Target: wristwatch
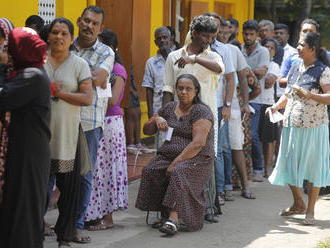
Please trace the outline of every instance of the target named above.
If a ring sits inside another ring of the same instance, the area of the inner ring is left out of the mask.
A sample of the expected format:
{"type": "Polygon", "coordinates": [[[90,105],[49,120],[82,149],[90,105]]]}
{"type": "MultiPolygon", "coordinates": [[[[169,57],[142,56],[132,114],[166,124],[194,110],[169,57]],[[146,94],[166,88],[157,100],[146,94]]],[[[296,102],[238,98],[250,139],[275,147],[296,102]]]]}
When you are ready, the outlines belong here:
{"type": "Polygon", "coordinates": [[[231,102],[224,102],[224,106],[229,107],[231,107],[231,102]]]}

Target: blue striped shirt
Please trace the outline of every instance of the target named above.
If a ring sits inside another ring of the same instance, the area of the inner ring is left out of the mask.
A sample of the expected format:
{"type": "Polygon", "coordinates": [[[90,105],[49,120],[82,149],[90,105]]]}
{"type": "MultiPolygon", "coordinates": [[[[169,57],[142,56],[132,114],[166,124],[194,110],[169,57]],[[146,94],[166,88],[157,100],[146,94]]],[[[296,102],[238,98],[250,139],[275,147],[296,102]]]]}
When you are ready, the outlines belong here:
{"type": "MultiPolygon", "coordinates": [[[[88,64],[92,72],[96,68],[101,68],[107,71],[110,75],[113,68],[114,62],[114,53],[111,48],[96,40],[93,46],[79,50],[77,47],[77,37],[73,44],[74,49],[73,50],[74,53],[85,60],[88,64]]],[[[81,124],[84,131],[92,130],[99,127],[103,128],[105,113],[107,106],[108,98],[99,98],[97,95],[96,89],[97,88],[93,87],[93,101],[92,105],[88,106],[81,107],[81,124]]]]}

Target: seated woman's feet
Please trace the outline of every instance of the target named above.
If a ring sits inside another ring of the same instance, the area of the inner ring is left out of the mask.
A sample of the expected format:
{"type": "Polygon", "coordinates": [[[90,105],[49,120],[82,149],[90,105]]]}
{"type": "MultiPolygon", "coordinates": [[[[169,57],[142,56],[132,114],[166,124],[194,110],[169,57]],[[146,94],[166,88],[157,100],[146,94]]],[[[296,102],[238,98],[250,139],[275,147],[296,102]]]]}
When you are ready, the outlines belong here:
{"type": "Polygon", "coordinates": [[[168,219],[163,225],[163,226],[159,228],[159,231],[168,235],[172,235],[171,236],[175,235],[178,231],[178,226],[177,222],[176,222],[172,220],[168,219]]]}

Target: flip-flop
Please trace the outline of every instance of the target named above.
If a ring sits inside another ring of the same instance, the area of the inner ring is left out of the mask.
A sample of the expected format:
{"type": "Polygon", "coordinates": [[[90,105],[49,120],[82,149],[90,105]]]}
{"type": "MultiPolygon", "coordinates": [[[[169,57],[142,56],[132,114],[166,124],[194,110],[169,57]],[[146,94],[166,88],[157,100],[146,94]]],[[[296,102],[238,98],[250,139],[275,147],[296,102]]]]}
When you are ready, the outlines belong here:
{"type": "Polygon", "coordinates": [[[295,209],[291,207],[290,207],[286,209],[281,211],[279,215],[282,216],[289,216],[299,214],[305,214],[306,212],[306,210],[304,209],[295,209]]]}
{"type": "Polygon", "coordinates": [[[315,220],[314,217],[305,217],[305,218],[302,222],[303,225],[314,225],[315,224],[315,220]]]}
{"type": "Polygon", "coordinates": [[[102,220],[97,224],[88,226],[87,229],[89,231],[100,231],[109,229],[114,227],[114,225],[113,224],[109,224],[103,220],[102,220]]]}
{"type": "Polygon", "coordinates": [[[256,199],[255,195],[250,191],[246,190],[242,190],[241,195],[243,197],[247,199],[256,199]]]}
{"type": "Polygon", "coordinates": [[[46,225],[45,223],[44,230],[44,236],[52,237],[57,235],[56,234],[53,228],[52,229],[50,225],[46,225]]]}
{"type": "Polygon", "coordinates": [[[232,191],[225,191],[224,196],[225,201],[234,201],[235,199],[232,193],[232,191]]]}
{"type": "Polygon", "coordinates": [[[58,248],[72,247],[70,244],[70,243],[62,241],[62,242],[59,243],[58,248]]]}
{"type": "Polygon", "coordinates": [[[77,229],[76,228],[75,234],[72,240],[72,242],[83,244],[91,243],[91,240],[90,236],[83,236],[81,235],[81,231],[77,229]]]}

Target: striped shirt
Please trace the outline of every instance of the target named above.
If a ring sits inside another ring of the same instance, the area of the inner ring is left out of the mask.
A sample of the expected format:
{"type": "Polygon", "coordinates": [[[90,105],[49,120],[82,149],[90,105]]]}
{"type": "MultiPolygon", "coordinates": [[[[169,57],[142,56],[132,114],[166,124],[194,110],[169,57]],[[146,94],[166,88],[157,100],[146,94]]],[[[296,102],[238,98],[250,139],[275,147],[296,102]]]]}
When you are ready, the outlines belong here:
{"type": "MultiPolygon", "coordinates": [[[[74,49],[73,50],[74,53],[85,60],[88,64],[91,71],[92,71],[96,68],[101,68],[107,71],[110,75],[113,68],[114,62],[114,53],[111,48],[105,45],[97,40],[94,45],[88,48],[84,48],[79,50],[77,47],[77,37],[73,44],[74,49]]],[[[93,87],[93,100],[92,105],[88,106],[81,107],[81,124],[84,131],[87,131],[95,129],[99,127],[103,128],[105,113],[107,106],[108,98],[99,98],[96,91],[96,87],[93,87]]]]}

